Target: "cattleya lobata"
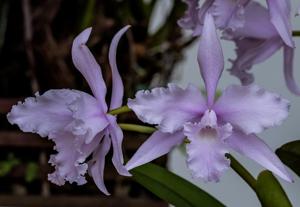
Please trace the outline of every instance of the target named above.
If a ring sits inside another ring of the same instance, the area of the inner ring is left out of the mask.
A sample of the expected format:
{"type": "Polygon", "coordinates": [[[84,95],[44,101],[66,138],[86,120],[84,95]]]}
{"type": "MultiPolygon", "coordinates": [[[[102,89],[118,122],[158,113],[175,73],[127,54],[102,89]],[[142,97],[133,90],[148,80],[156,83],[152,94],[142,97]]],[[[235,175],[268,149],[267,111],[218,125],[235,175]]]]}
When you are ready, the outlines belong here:
{"type": "Polygon", "coordinates": [[[222,172],[230,166],[230,160],[226,158],[225,154],[233,150],[252,159],[282,178],[291,182],[292,178],[276,155],[256,134],[261,132],[267,128],[280,124],[288,116],[289,102],[278,95],[264,90],[253,84],[245,86],[232,85],[226,88],[219,98],[215,100],[216,88],[224,66],[223,54],[217,34],[213,17],[208,11],[205,16],[198,52],[198,61],[202,78],[205,84],[207,97],[205,98],[196,86],[190,84],[185,90],[174,84],[169,84],[167,88],[155,88],[150,91],[138,91],[134,99],[128,99],[128,105],[143,122],[157,125],[158,131],[154,132],[126,164],[126,168],[129,170],[153,160],[167,153],[174,147],[183,143],[186,137],[189,143],[186,144],[187,158],[187,166],[191,171],[194,178],[200,178],[206,181],[218,181],[222,172]]]}
{"type": "MultiPolygon", "coordinates": [[[[106,91],[107,90],[101,73],[101,69],[86,45],[92,29],[88,28],[76,37],[73,43],[72,50],[72,59],[75,66],[81,73],[88,83],[94,96],[81,91],[68,89],[51,90],[47,91],[42,95],[36,94],[36,97],[27,98],[23,103],[19,103],[13,107],[11,111],[7,116],[10,123],[18,125],[22,131],[38,133],[41,137],[47,137],[55,143],[55,149],[58,153],[51,156],[49,162],[56,168],[53,173],[48,175],[48,179],[52,182],[58,185],[63,185],[67,181],[71,183],[75,182],[79,185],[86,183],[85,175],[87,171],[92,177],[98,188],[104,193],[108,195],[109,193],[104,185],[103,176],[105,161],[105,157],[112,145],[113,149],[113,154],[112,161],[118,173],[125,176],[129,176],[130,174],[123,165],[122,143],[123,137],[123,133],[116,121],[116,117],[107,113],[108,107],[105,101],[106,91]],[[92,155],[91,159],[87,161],[87,158],[92,155]]],[[[118,43],[121,37],[127,30],[130,26],[126,26],[115,35],[111,43],[109,51],[109,61],[112,72],[112,93],[110,105],[109,109],[114,109],[120,107],[122,103],[124,88],[116,63],[116,52],[118,43]]]]}
{"type": "MultiPolygon", "coordinates": [[[[203,179],[207,181],[218,181],[222,172],[229,167],[230,161],[225,155],[230,150],[236,151],[254,160],[287,181],[293,180],[282,163],[272,151],[256,134],[269,127],[278,125],[287,117],[289,105],[288,101],[273,93],[267,92],[255,85],[240,86],[234,85],[228,87],[216,101],[215,94],[218,82],[223,70],[224,62],[221,47],[216,32],[215,23],[220,28],[218,21],[215,16],[210,14],[211,10],[206,10],[201,15],[201,24],[197,24],[202,36],[198,53],[199,68],[206,87],[207,97],[203,97],[197,87],[190,85],[185,90],[173,84],[169,84],[167,88],[155,88],[150,91],[138,91],[134,100],[129,98],[128,105],[143,122],[157,125],[158,129],[138,150],[124,167],[122,148],[123,133],[117,123],[115,116],[108,114],[108,107],[105,101],[106,87],[99,66],[86,45],[91,32],[91,27],[85,30],[75,38],[72,48],[72,57],[74,64],[86,79],[91,89],[93,96],[81,91],[66,89],[48,91],[43,94],[28,98],[22,103],[15,105],[7,116],[11,124],[16,124],[25,132],[33,132],[54,141],[57,154],[51,156],[49,162],[55,167],[55,171],[48,176],[49,180],[58,185],[62,185],[67,181],[71,183],[75,182],[80,185],[86,183],[85,174],[89,173],[100,190],[105,194],[109,194],[104,184],[103,177],[105,157],[112,145],[113,151],[112,161],[119,174],[126,176],[130,176],[129,170],[152,160],[167,153],[174,147],[184,142],[186,136],[189,142],[186,146],[188,155],[187,163],[194,177],[203,179]]],[[[126,26],[117,33],[112,41],[109,52],[109,62],[111,67],[113,80],[110,110],[121,107],[124,87],[116,63],[116,53],[118,42],[129,26],[126,26]]],[[[203,6],[212,7],[212,1],[206,1],[203,6]]]]}
{"type": "Polygon", "coordinates": [[[284,73],[287,86],[293,93],[300,95],[300,89],[297,85],[294,78],[293,73],[294,43],[292,37],[292,29],[290,20],[291,12],[291,4],[290,0],[266,0],[268,9],[256,1],[252,0],[207,0],[199,7],[199,0],[187,0],[188,8],[184,17],[177,21],[182,28],[193,30],[194,35],[201,35],[203,26],[204,16],[207,11],[211,12],[215,20],[217,28],[223,31],[223,38],[232,41],[236,44],[236,50],[237,56],[235,60],[231,60],[232,66],[229,70],[231,74],[238,77],[243,85],[251,84],[254,80],[254,76],[248,72],[254,64],[260,63],[266,60],[282,47],[284,54],[284,73]]]}

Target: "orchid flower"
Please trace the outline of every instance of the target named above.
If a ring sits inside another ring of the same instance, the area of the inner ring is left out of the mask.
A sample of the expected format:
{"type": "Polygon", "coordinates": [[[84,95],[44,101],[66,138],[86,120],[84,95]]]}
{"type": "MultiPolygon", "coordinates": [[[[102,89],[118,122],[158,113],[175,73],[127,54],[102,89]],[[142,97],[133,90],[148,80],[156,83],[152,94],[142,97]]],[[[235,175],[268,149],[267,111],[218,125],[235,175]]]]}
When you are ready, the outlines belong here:
{"type": "MultiPolygon", "coordinates": [[[[58,152],[51,156],[49,162],[55,167],[55,171],[48,175],[48,179],[52,182],[58,185],[64,185],[66,181],[80,185],[87,183],[85,176],[87,171],[92,177],[98,188],[105,194],[109,194],[104,184],[103,178],[103,174],[105,162],[105,157],[112,145],[113,149],[113,154],[112,161],[119,174],[127,176],[130,175],[123,165],[122,143],[123,137],[122,131],[117,124],[115,116],[108,114],[108,107],[105,101],[106,91],[107,90],[102,76],[101,69],[86,45],[92,29],[88,28],[78,35],[75,39],[72,46],[72,59],[75,66],[81,73],[88,83],[94,96],[81,91],[68,89],[51,90],[47,91],[42,95],[36,94],[36,97],[30,97],[14,106],[11,111],[7,116],[10,123],[18,125],[22,131],[36,133],[43,137],[47,137],[55,143],[54,149],[58,152]],[[91,155],[93,156],[88,162],[87,159],[91,155]]],[[[112,80],[113,80],[111,101],[109,109],[113,109],[121,106],[124,91],[123,84],[116,63],[116,52],[118,43],[121,37],[127,30],[130,26],[126,26],[115,35],[110,46],[109,53],[109,61],[112,72],[112,80]]]]}
{"type": "Polygon", "coordinates": [[[230,60],[234,64],[230,70],[231,74],[237,76],[241,81],[245,85],[251,84],[254,80],[253,75],[248,72],[254,64],[260,63],[266,60],[281,48],[284,48],[284,71],[286,83],[291,92],[300,95],[300,89],[297,85],[293,75],[294,43],[292,37],[292,31],[290,19],[291,9],[290,0],[267,0],[268,9],[257,2],[252,0],[238,0],[234,1],[228,0],[206,0],[201,7],[197,7],[199,0],[187,0],[188,8],[184,17],[178,22],[181,27],[187,29],[192,29],[194,35],[201,35],[204,13],[211,12],[215,20],[217,28],[223,31],[223,38],[234,41],[237,47],[237,56],[236,60],[230,60]]]}
{"type": "Polygon", "coordinates": [[[128,99],[128,105],[143,122],[157,125],[158,130],[152,134],[127,163],[125,167],[129,170],[153,160],[167,153],[174,147],[183,143],[186,136],[189,141],[186,145],[187,155],[187,166],[191,171],[194,178],[200,178],[206,181],[218,181],[222,172],[230,166],[230,160],[226,158],[225,154],[233,150],[252,159],[287,181],[292,181],[291,177],[284,166],[275,154],[256,134],[261,132],[265,129],[279,124],[288,116],[289,102],[276,94],[268,92],[255,85],[242,86],[232,85],[225,89],[220,97],[215,101],[216,88],[224,66],[223,55],[212,15],[208,12],[205,17],[203,29],[198,52],[198,61],[202,78],[205,84],[207,98],[203,97],[199,89],[193,85],[189,85],[185,90],[173,84],[169,84],[167,88],[155,88],[150,91],[138,91],[134,99],[128,99]]]}

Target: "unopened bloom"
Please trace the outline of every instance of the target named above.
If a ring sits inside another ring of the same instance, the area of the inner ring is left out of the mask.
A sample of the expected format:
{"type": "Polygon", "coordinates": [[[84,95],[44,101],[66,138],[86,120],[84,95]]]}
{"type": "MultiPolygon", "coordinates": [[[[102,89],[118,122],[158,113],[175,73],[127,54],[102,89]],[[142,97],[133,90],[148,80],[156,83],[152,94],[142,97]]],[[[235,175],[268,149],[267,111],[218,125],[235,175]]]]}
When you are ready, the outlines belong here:
{"type": "Polygon", "coordinates": [[[157,125],[158,129],[137,151],[126,165],[128,170],[148,162],[167,153],[174,147],[182,143],[186,136],[189,142],[186,146],[187,152],[187,164],[194,178],[201,178],[207,181],[218,181],[222,172],[230,166],[230,160],[226,158],[225,154],[232,150],[236,151],[252,159],[286,180],[291,182],[291,177],[282,163],[274,153],[256,134],[261,132],[267,128],[280,124],[288,115],[289,102],[276,94],[268,92],[255,85],[244,86],[232,85],[225,89],[220,97],[215,101],[215,94],[218,82],[224,67],[223,55],[212,16],[207,12],[199,45],[198,58],[201,75],[205,83],[207,98],[203,97],[197,86],[189,85],[185,90],[173,84],[169,84],[167,88],[155,88],[150,91],[137,91],[135,99],[128,100],[128,105],[143,122],[157,125]]]}
{"type": "MultiPolygon", "coordinates": [[[[86,45],[92,29],[88,28],[78,35],[73,42],[72,51],[72,59],[75,66],[81,73],[88,83],[94,96],[81,91],[68,89],[51,90],[47,91],[42,95],[36,94],[36,97],[30,97],[14,106],[11,111],[7,116],[10,123],[18,125],[22,131],[37,133],[43,137],[47,137],[55,143],[55,149],[58,153],[51,156],[49,162],[55,167],[55,171],[48,175],[48,179],[52,182],[58,185],[63,185],[67,181],[71,183],[75,182],[79,185],[86,183],[85,175],[87,171],[93,177],[94,181],[100,190],[105,194],[109,194],[104,184],[103,178],[103,174],[105,162],[105,157],[112,145],[113,149],[113,154],[112,161],[119,174],[127,176],[130,175],[123,165],[122,143],[123,137],[122,131],[117,124],[115,116],[107,114],[108,107],[105,101],[106,92],[107,90],[102,76],[101,69],[86,45]],[[87,158],[92,155],[91,160],[87,161],[87,158]]],[[[109,55],[109,61],[112,72],[112,77],[113,83],[110,110],[121,106],[124,89],[122,81],[120,77],[116,63],[116,52],[118,43],[121,37],[127,30],[130,26],[126,26],[115,35],[110,46],[109,55]]]]}
{"type": "Polygon", "coordinates": [[[223,31],[223,38],[229,40],[234,41],[237,47],[237,56],[235,60],[231,60],[233,64],[230,70],[231,74],[236,76],[241,80],[242,84],[246,85],[250,84],[254,81],[254,77],[249,72],[253,65],[265,61],[277,51],[282,48],[284,49],[284,73],[287,86],[293,93],[300,95],[300,91],[293,77],[293,67],[294,45],[292,37],[292,29],[290,20],[291,10],[290,0],[267,0],[268,9],[257,2],[253,0],[206,0],[201,7],[195,6],[198,5],[199,0],[188,0],[187,3],[189,7],[184,17],[179,21],[179,25],[186,29],[192,29],[195,35],[201,35],[201,29],[203,25],[204,13],[211,12],[215,20],[217,28],[223,31]]]}

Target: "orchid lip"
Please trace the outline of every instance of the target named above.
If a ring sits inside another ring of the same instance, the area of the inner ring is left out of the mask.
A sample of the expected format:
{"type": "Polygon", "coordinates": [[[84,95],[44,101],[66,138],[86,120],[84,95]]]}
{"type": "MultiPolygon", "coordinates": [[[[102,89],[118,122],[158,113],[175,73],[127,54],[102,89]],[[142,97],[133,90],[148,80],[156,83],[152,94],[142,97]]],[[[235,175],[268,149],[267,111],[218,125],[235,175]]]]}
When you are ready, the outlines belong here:
{"type": "Polygon", "coordinates": [[[217,130],[214,128],[210,126],[206,126],[200,130],[199,133],[199,137],[205,139],[213,139],[217,137],[218,135],[217,130]]]}

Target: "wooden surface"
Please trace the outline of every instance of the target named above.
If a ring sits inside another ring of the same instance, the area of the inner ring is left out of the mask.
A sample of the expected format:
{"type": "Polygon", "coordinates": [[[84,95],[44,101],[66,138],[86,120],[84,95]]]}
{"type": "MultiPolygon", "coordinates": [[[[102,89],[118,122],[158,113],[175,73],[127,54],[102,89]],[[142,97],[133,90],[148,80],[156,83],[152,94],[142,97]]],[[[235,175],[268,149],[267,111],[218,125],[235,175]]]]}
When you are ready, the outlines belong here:
{"type": "Polygon", "coordinates": [[[138,199],[122,198],[110,197],[112,196],[104,197],[99,197],[65,196],[48,197],[34,196],[28,196],[24,197],[20,196],[0,196],[0,206],[19,206],[42,207],[84,207],[82,206],[89,207],[167,207],[168,205],[159,201],[152,201],[148,199],[144,199],[140,198],[138,199]]]}

